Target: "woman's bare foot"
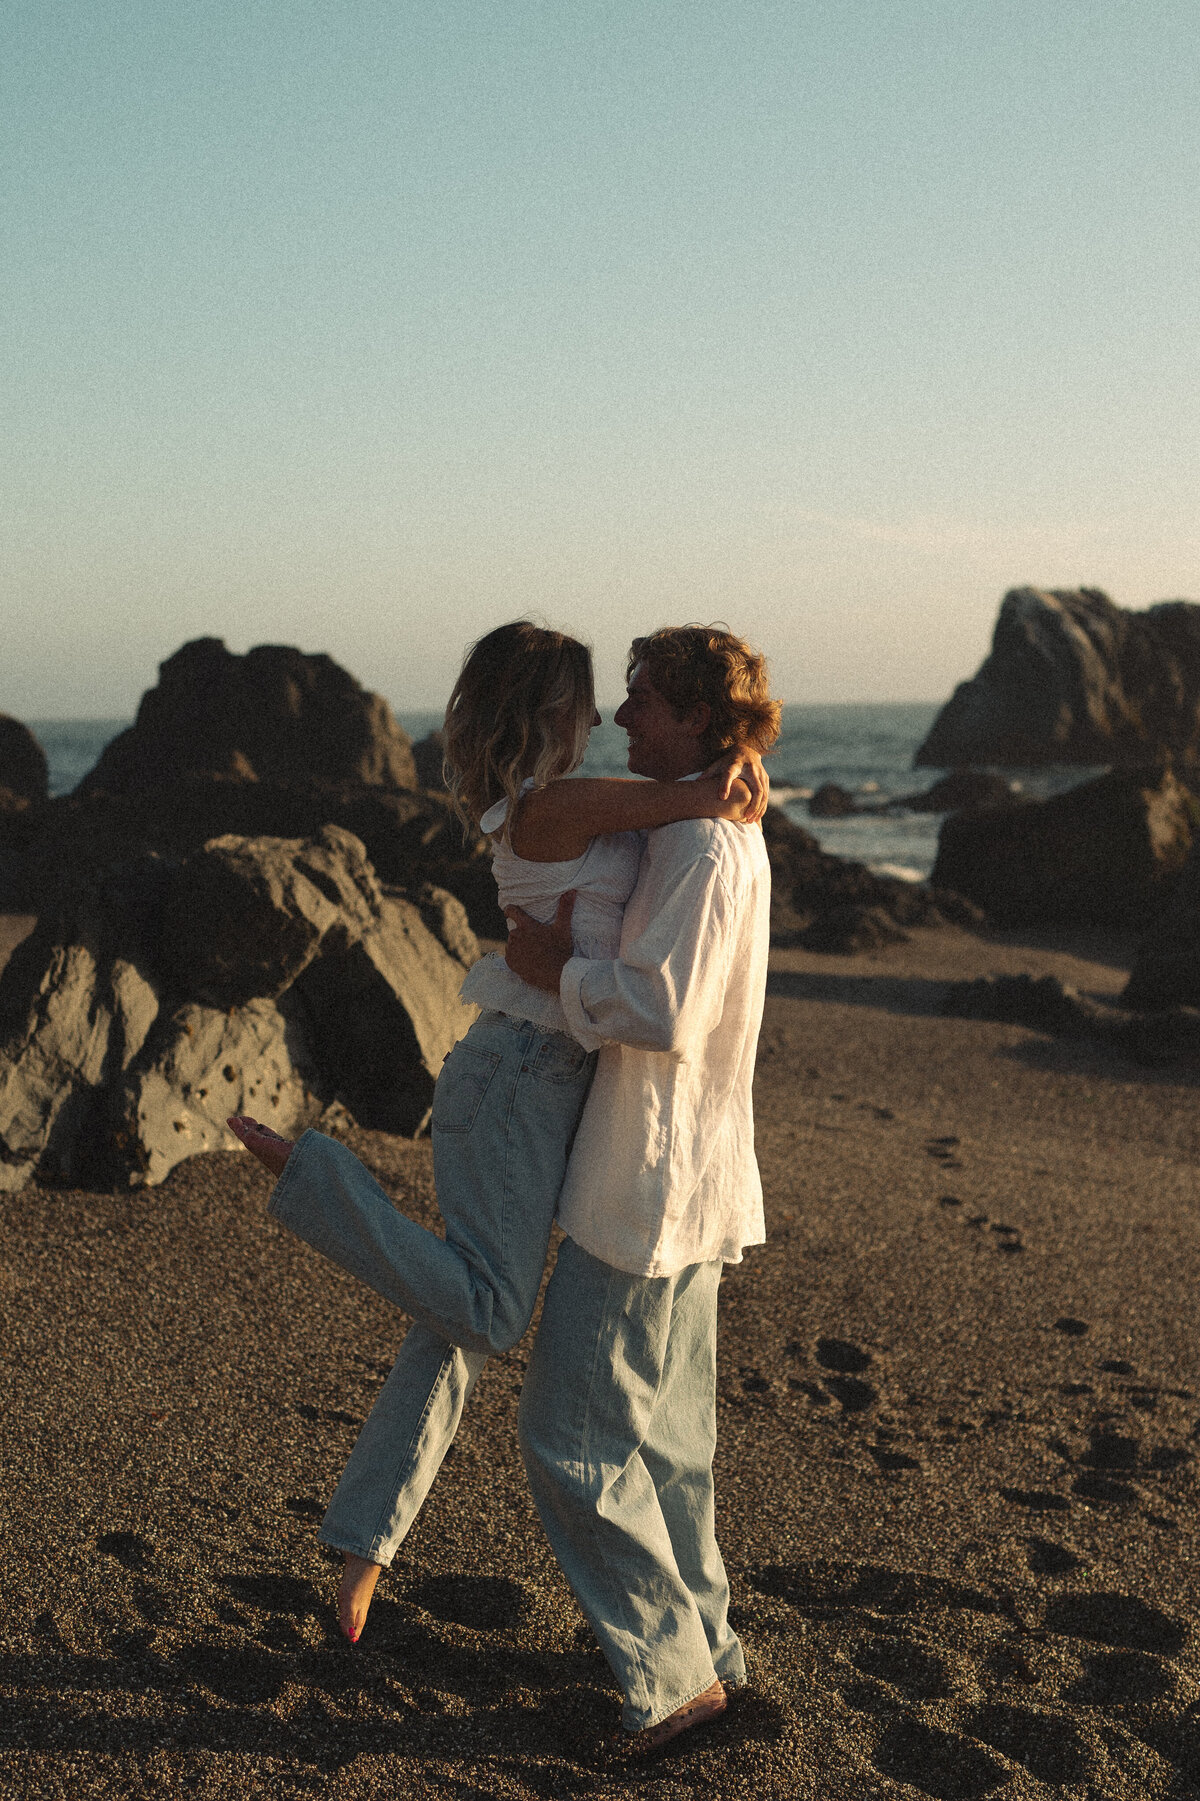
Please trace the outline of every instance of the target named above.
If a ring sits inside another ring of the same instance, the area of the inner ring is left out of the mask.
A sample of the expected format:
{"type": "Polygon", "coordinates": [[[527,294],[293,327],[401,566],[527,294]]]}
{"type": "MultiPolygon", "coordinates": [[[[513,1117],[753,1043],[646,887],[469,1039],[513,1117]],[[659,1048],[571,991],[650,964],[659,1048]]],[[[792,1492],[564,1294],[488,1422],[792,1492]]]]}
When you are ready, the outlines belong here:
{"type": "Polygon", "coordinates": [[[292,1142],[283,1138],[267,1126],[248,1116],[228,1116],[227,1123],[229,1129],[256,1158],[277,1178],[281,1175],[294,1146],[292,1142]]]}
{"type": "Polygon", "coordinates": [[[339,1626],[351,1643],[356,1643],[364,1627],[376,1584],[383,1567],[358,1556],[347,1552],[338,1598],[339,1626]]]}

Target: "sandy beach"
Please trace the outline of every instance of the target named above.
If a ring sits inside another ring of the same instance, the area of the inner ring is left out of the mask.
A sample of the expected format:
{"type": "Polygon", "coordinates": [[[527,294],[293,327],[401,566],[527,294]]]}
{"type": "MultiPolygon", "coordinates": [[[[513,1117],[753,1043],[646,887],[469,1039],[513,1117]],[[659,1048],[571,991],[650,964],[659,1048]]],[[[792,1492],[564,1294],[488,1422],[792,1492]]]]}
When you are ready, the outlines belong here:
{"type": "MultiPolygon", "coordinates": [[[[513,1430],[525,1348],[488,1368],[427,1510],[380,1588],[362,1644],[351,1650],[335,1630],[336,1567],[313,1532],[405,1322],[265,1218],[269,1178],[241,1154],[196,1157],[148,1192],[114,1195],[29,1189],[3,1198],[3,1450],[0,1789],[21,1796],[421,1796],[446,1801],[643,1793],[862,1801],[930,1796],[1176,1801],[1200,1791],[1200,1568],[1194,1532],[1200,1397],[1195,1068],[1140,1069],[1107,1052],[998,1024],[939,1017],[945,981],[1008,971],[1050,972],[1099,997],[1120,992],[1132,946],[1117,939],[1031,940],[940,929],[866,957],[775,952],[755,1090],[770,1242],[728,1272],[722,1290],[718,1520],[752,1679],[721,1722],[643,1772],[606,1760],[618,1702],[605,1666],[554,1565],[526,1492],[513,1430]]],[[[406,1212],[433,1219],[430,1146],[362,1131],[351,1140],[406,1212]]]]}

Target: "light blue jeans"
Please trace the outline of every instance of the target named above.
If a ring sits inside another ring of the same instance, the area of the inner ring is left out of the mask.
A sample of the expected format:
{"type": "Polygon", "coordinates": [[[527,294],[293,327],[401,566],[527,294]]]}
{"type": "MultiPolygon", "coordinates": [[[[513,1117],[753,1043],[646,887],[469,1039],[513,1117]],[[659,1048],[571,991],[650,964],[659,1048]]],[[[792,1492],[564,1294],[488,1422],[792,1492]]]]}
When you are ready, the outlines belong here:
{"type": "Polygon", "coordinates": [[[387,1566],[418,1513],[457,1430],[468,1395],[488,1356],[512,1348],[529,1325],[540,1284],[553,1217],[576,1127],[594,1073],[595,1059],[571,1038],[492,1011],[482,1014],[449,1054],[436,1085],[432,1115],[434,1170],[445,1240],[398,1213],[386,1193],[347,1147],[311,1130],[300,1138],[272,1195],[269,1212],[304,1240],[415,1319],[346,1465],[318,1535],[324,1543],[387,1566]]]}
{"type": "Polygon", "coordinates": [[[625,1726],[634,1731],[655,1723],[721,1679],[737,1684],[745,1680],[743,1648],[728,1622],[729,1586],[715,1536],[712,1464],[716,1440],[716,1321],[721,1262],[699,1263],[663,1279],[637,1276],[609,1267],[568,1239],[561,1243],[519,1404],[519,1433],[528,1479],[547,1537],[623,1691],[625,1726]]]}

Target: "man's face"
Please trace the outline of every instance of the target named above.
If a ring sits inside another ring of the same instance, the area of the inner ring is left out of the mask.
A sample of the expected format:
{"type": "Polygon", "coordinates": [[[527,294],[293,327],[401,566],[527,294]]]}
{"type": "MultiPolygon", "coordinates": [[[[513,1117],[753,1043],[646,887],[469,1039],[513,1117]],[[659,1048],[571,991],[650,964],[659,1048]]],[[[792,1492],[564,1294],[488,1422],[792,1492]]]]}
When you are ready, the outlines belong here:
{"type": "Polygon", "coordinates": [[[644,663],[637,663],[629,679],[626,698],[614,715],[615,722],[628,733],[628,768],[633,773],[661,780],[673,780],[695,772],[704,766],[698,742],[707,722],[688,715],[682,720],[677,718],[674,708],[653,686],[644,663]]]}

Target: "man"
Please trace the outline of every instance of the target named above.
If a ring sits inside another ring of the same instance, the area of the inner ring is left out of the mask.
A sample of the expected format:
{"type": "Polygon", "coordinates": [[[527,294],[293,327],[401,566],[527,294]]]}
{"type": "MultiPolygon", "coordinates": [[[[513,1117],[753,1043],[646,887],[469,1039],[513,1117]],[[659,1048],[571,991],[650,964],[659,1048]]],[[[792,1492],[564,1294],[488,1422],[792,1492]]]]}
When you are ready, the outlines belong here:
{"type": "MultiPolygon", "coordinates": [[[[506,959],[527,982],[559,993],[574,1037],[599,1053],[597,1072],[577,1133],[557,1214],[564,1233],[523,1391],[518,1425],[528,1478],[548,1538],[623,1690],[630,1747],[647,1753],[725,1708],[725,1686],[745,1680],[743,1650],[728,1622],[728,1583],[714,1533],[715,1365],[717,1294],[722,1265],[764,1238],[761,1185],[753,1150],[751,1085],[764,997],[769,933],[770,868],[760,830],[706,819],[667,825],[649,835],[636,888],[626,909],[618,960],[590,961],[571,956],[569,895],[550,927],[514,912],[506,959]]],[[[630,771],[663,780],[693,777],[734,742],[768,750],[778,735],[780,707],[768,697],[764,660],[728,632],[689,625],[635,640],[630,654],[628,694],[615,719],[628,733],[630,771]]]]}

